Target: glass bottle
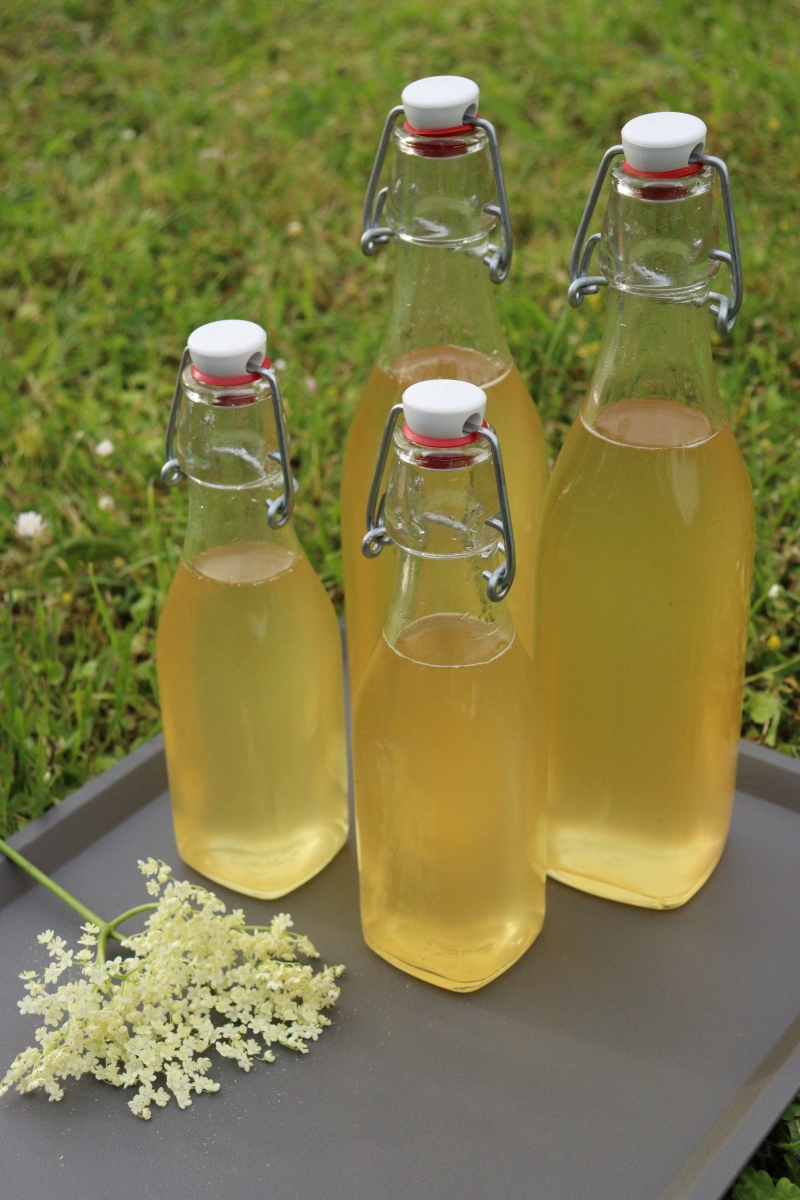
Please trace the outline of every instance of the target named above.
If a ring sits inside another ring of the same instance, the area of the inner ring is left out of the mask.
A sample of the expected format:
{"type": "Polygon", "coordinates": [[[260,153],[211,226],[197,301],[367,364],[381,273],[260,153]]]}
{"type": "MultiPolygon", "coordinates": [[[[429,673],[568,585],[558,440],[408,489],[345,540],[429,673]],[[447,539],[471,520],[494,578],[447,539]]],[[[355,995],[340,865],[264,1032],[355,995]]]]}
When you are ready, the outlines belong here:
{"type": "Polygon", "coordinates": [[[480,988],[512,965],[536,938],[544,918],[545,880],[546,751],[543,703],[530,658],[516,633],[504,600],[514,578],[514,542],[497,437],[483,420],[487,399],[481,389],[460,381],[435,380],[412,385],[390,412],[370,496],[364,554],[371,559],[389,542],[396,547],[394,584],[385,623],[357,693],[354,710],[353,751],[362,926],[367,945],[400,969],[449,990],[468,992],[480,988]],[[384,502],[375,505],[391,443],[392,456],[384,502]],[[497,565],[499,544],[507,557],[497,565]],[[406,424],[394,430],[401,411],[406,424]]]}
{"type": "Polygon", "coordinates": [[[334,607],[304,554],[290,520],[294,494],[279,387],[266,359],[266,334],[258,325],[245,321],[218,321],[194,330],[182,359],[169,426],[163,481],[173,484],[188,476],[189,514],[182,557],[162,611],[157,634],[157,667],[176,840],[182,859],[207,877],[236,891],[263,898],[278,897],[302,884],[326,865],[345,842],[348,826],[346,753],[340,635],[334,607]],[[172,458],[172,437],[177,436],[177,458],[172,458]]]}
{"type": "Polygon", "coordinates": [[[734,792],[754,543],[754,514],[749,476],[722,406],[712,363],[706,304],[711,294],[721,330],[731,329],[741,300],[741,273],[727,170],[721,161],[702,154],[707,127],[688,114],[662,113],[634,119],[604,159],[573,250],[571,301],[609,285],[605,330],[593,379],[555,467],[545,502],[538,565],[538,659],[546,696],[549,736],[549,874],[567,884],[612,899],[659,909],[681,906],[712,873],[726,841],[734,792]],[[581,247],[606,168],[622,152],[626,158],[611,169],[611,192],[602,232],[581,247]],[[718,227],[713,189],[716,168],[721,176],[732,256],[718,250],[718,227]],[[722,259],[731,265],[732,299],[709,292],[709,281],[722,259]],[[592,247],[600,237],[600,276],[585,276],[592,247]]]}
{"type": "Polygon", "coordinates": [[[388,240],[395,241],[394,286],[389,318],[377,358],[352,421],[344,455],[341,496],[341,516],[350,684],[353,697],[381,631],[392,588],[392,552],[375,563],[366,563],[359,550],[369,483],[387,414],[407,386],[434,377],[463,379],[485,389],[504,450],[518,553],[517,581],[509,604],[519,635],[530,653],[533,645],[533,590],[535,548],[547,474],[544,438],[537,410],[513,362],[497,314],[491,287],[505,278],[511,259],[511,231],[496,139],[493,127],[476,116],[479,92],[474,82],[456,77],[437,77],[410,84],[403,92],[403,104],[389,113],[368,189],[362,249],[372,255],[388,240]],[[392,146],[389,184],[372,204],[388,144],[392,146]],[[488,240],[499,216],[503,226],[503,244],[500,250],[488,240]],[[386,226],[378,226],[385,201],[386,226]],[[406,123],[395,127],[395,120],[404,113],[406,123]],[[501,206],[491,204],[496,189],[501,206]]]}

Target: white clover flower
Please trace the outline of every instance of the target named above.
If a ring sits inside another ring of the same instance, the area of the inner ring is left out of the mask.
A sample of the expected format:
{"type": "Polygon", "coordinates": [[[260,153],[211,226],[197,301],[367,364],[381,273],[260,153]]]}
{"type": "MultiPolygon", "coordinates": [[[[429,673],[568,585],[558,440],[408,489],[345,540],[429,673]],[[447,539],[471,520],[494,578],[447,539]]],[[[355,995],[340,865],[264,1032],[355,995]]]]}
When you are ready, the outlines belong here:
{"type": "Polygon", "coordinates": [[[38,512],[32,510],[18,513],[14,526],[15,531],[19,537],[25,540],[37,542],[43,538],[47,529],[47,522],[38,512]]]}
{"type": "Polygon", "coordinates": [[[114,443],[108,438],[104,438],[95,448],[95,453],[98,457],[103,458],[109,457],[114,451],[114,443]]]}
{"type": "Polygon", "coordinates": [[[53,959],[41,977],[31,970],[21,974],[28,996],[18,1003],[21,1010],[45,1019],[35,1035],[37,1045],[20,1053],[0,1083],[0,1096],[14,1086],[23,1094],[42,1087],[53,1101],[64,1095],[60,1080],[89,1074],[112,1085],[139,1088],[128,1106],[135,1115],[149,1120],[152,1106],[164,1107],[173,1095],[181,1109],[192,1104],[192,1094],[217,1091],[220,1085],[208,1077],[212,1060],[204,1055],[211,1047],[247,1071],[256,1058],[274,1062],[274,1043],[304,1053],[331,1021],[321,1011],[335,1004],[340,992],[335,980],[345,971],[341,965],[317,971],[297,961],[297,953],[311,959],[319,956],[308,938],[287,932],[293,923],[287,913],[275,916],[269,926],[245,926],[241,909],[228,914],[222,901],[202,887],[175,881],[165,863],[152,859],[139,864],[151,892],[159,897],[143,932],[121,941],[133,954],[106,962],[94,953],[100,930],[87,923],[75,953],[49,929],[39,937],[53,959]],[[66,971],[80,967],[80,976],[47,991],[66,971]]]}
{"type": "Polygon", "coordinates": [[[116,506],[113,497],[107,494],[101,494],[98,498],[98,507],[102,512],[113,512],[116,506]]]}
{"type": "Polygon", "coordinates": [[[275,360],[274,366],[277,371],[284,371],[287,366],[287,362],[283,358],[279,358],[275,360]]]}
{"type": "Polygon", "coordinates": [[[770,588],[767,594],[770,599],[775,599],[779,596],[782,589],[781,588],[780,584],[774,583],[770,588]]]}

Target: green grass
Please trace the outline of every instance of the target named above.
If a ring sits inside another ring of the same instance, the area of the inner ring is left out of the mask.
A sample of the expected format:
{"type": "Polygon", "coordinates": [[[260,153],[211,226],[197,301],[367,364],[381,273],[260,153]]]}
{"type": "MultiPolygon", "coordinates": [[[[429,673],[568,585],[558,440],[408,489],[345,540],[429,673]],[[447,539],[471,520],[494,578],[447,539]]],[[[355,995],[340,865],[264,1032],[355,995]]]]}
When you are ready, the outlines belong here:
{"type": "Polygon", "coordinates": [[[714,346],[725,402],[752,474],[758,515],[758,542],[744,734],[795,755],[800,746],[800,535],[797,527],[800,369],[797,194],[800,175],[798,3],[599,0],[397,3],[236,0],[61,0],[6,0],[0,15],[0,309],[0,560],[5,601],[0,608],[0,834],[13,830],[148,737],[159,725],[153,651],[155,621],[181,547],[186,498],[156,484],[173,376],[187,333],[199,323],[224,316],[250,317],[269,328],[271,355],[287,362],[283,374],[301,486],[297,523],[303,541],[336,601],[342,599],[337,494],[342,439],[379,340],[391,274],[391,251],[369,262],[358,251],[361,201],[381,122],[405,82],[420,75],[455,71],[476,77],[482,88],[481,109],[499,128],[517,240],[514,268],[497,297],[512,348],[539,404],[554,455],[576,411],[596,356],[603,305],[565,306],[568,251],[595,166],[628,117],[657,107],[696,111],[708,121],[710,148],[732,167],[748,293],[735,334],[714,346]],[[30,508],[44,514],[49,540],[35,549],[14,535],[15,515],[30,508]],[[94,448],[108,437],[115,452],[101,459],[94,448]]]}

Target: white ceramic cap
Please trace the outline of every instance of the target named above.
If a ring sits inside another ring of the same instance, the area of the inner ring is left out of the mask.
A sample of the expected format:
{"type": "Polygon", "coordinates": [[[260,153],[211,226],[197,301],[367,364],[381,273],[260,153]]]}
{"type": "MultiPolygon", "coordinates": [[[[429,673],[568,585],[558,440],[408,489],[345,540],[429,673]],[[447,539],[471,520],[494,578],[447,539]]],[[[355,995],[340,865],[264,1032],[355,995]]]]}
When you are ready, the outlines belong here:
{"type": "Polygon", "coordinates": [[[237,378],[248,374],[247,365],[258,354],[260,366],[266,355],[267,335],[262,327],[250,321],[229,319],[217,321],[206,324],[193,331],[188,340],[188,346],[192,362],[202,374],[222,378],[237,378]]]}
{"type": "Polygon", "coordinates": [[[689,165],[690,155],[696,150],[703,151],[707,132],[706,124],[696,116],[679,112],[657,112],[639,116],[628,122],[621,131],[621,139],[626,160],[632,169],[652,173],[661,173],[680,169],[689,165]]]}
{"type": "Polygon", "coordinates": [[[434,379],[415,383],[403,392],[402,399],[405,421],[412,432],[424,437],[438,439],[456,439],[464,436],[464,425],[469,421],[483,422],[486,406],[486,394],[481,388],[463,381],[443,379],[434,379]]]}
{"type": "Polygon", "coordinates": [[[434,76],[415,81],[404,88],[401,98],[408,124],[417,129],[428,130],[454,128],[464,124],[464,116],[477,115],[480,89],[472,80],[457,76],[434,76]]]}

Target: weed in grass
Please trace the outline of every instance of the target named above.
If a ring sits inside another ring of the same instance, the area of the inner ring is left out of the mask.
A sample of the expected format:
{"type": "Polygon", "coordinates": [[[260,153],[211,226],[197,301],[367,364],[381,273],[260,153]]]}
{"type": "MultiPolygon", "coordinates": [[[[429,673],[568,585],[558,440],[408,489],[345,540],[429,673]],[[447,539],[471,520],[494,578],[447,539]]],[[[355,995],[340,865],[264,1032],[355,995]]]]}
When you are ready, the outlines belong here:
{"type": "Polygon", "coordinates": [[[732,1189],[728,1200],[800,1200],[800,1103],[795,1102],[786,1111],[732,1189]]]}

